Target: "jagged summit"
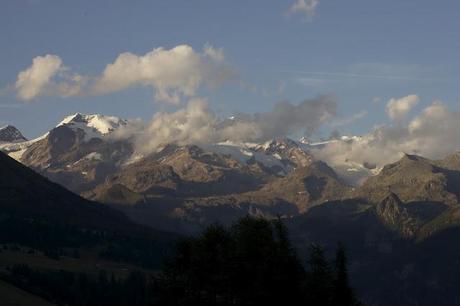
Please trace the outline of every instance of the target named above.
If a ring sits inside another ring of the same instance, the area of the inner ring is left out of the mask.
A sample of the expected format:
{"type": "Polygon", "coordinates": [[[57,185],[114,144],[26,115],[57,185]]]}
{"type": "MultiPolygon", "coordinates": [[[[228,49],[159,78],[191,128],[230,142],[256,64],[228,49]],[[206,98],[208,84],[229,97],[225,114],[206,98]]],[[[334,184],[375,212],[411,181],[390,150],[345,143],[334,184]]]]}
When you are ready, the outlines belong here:
{"type": "Polygon", "coordinates": [[[282,138],[277,138],[267,141],[261,145],[258,146],[259,151],[261,149],[269,152],[272,151],[283,150],[289,148],[295,148],[299,147],[299,144],[295,141],[289,138],[285,137],[280,137],[282,138]]]}
{"type": "Polygon", "coordinates": [[[73,128],[79,128],[85,131],[89,128],[92,132],[96,132],[100,134],[107,134],[115,130],[121,126],[127,125],[127,121],[117,117],[112,116],[108,116],[97,114],[89,114],[75,113],[75,114],[68,116],[61,121],[57,126],[67,126],[73,128]]]}
{"type": "MultiPolygon", "coordinates": [[[[35,165],[37,160],[36,155],[32,158],[31,154],[22,155],[28,151],[37,153],[41,150],[34,148],[38,146],[51,149],[46,143],[51,144],[57,149],[57,141],[62,146],[58,151],[64,154],[66,150],[74,150],[78,161],[82,156],[79,152],[83,150],[88,154],[100,151],[103,146],[110,146],[109,142],[113,142],[114,138],[107,136],[121,127],[126,126],[129,121],[113,116],[107,116],[100,114],[86,114],[78,112],[65,117],[53,128],[41,137],[28,141],[24,139],[19,142],[7,142],[0,139],[0,149],[16,159],[21,160],[26,157],[28,161],[35,165]],[[100,147],[86,148],[92,143],[100,147]],[[66,138],[69,143],[65,143],[66,138]]],[[[296,141],[286,137],[276,137],[258,142],[242,142],[229,140],[221,142],[200,143],[195,144],[205,151],[227,156],[239,162],[242,166],[246,166],[271,175],[283,176],[300,167],[306,167],[315,161],[313,150],[318,150],[324,142],[317,143],[305,138],[296,141]]],[[[124,146],[132,148],[124,152],[120,152],[124,158],[116,160],[120,162],[137,160],[147,156],[137,152],[130,139],[122,139],[124,146]],[[132,149],[137,154],[130,155],[132,149]]],[[[342,178],[344,174],[357,173],[366,177],[376,174],[364,166],[347,163],[339,174],[342,178]]],[[[347,137],[343,139],[333,141],[347,141],[358,137],[347,137]]],[[[238,120],[238,118],[226,118],[226,121],[238,120]]],[[[106,151],[106,157],[110,162],[112,159],[106,151]]],[[[164,145],[174,145],[173,141],[164,145]]],[[[73,168],[69,163],[68,168],[73,168]]],[[[338,168],[334,166],[334,171],[338,168]]],[[[46,161],[43,166],[47,165],[46,161]]]]}
{"type": "Polygon", "coordinates": [[[200,145],[205,149],[214,153],[228,155],[244,164],[251,164],[258,163],[276,173],[284,175],[296,168],[306,166],[313,162],[313,158],[309,151],[299,143],[286,137],[272,139],[262,143],[248,143],[250,142],[241,143],[229,141],[213,144],[200,145]]]}
{"type": "Polygon", "coordinates": [[[3,127],[0,127],[0,142],[8,142],[10,143],[15,142],[19,142],[28,141],[16,127],[9,125],[7,125],[3,127]]]}

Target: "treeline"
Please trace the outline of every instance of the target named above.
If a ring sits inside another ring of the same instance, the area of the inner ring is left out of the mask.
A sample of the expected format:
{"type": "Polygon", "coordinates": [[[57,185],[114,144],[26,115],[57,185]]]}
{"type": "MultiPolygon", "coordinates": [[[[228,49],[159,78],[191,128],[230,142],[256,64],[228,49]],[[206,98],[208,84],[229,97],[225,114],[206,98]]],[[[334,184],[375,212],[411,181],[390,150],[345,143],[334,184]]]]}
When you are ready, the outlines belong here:
{"type": "Polygon", "coordinates": [[[199,237],[187,239],[180,243],[177,254],[167,262],[160,279],[161,294],[160,296],[162,305],[192,306],[231,305],[287,305],[346,306],[359,304],[348,282],[348,277],[345,251],[343,246],[338,247],[335,258],[332,263],[326,259],[323,249],[316,245],[311,246],[310,253],[305,265],[297,255],[288,237],[287,229],[280,220],[270,221],[245,217],[228,229],[218,225],[209,226],[199,237]]]}
{"type": "Polygon", "coordinates": [[[118,278],[103,272],[97,277],[62,271],[41,271],[32,269],[26,266],[16,266],[11,268],[6,280],[28,291],[32,292],[60,305],[107,305],[218,306],[283,305],[350,306],[359,304],[348,282],[346,258],[343,246],[338,247],[335,258],[331,261],[327,260],[322,248],[316,245],[311,246],[309,257],[304,259],[299,258],[289,240],[287,230],[280,220],[270,221],[245,217],[229,228],[218,225],[209,226],[199,236],[185,239],[179,243],[175,254],[166,260],[161,273],[133,272],[126,278],[118,278]]]}

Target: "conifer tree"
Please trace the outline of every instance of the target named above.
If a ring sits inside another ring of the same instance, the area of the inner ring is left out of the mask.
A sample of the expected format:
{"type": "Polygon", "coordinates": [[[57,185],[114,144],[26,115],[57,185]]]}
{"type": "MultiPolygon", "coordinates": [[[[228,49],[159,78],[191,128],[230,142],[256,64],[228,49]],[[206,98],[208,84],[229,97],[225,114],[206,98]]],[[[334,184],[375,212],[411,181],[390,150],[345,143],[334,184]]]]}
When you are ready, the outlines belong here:
{"type": "Polygon", "coordinates": [[[356,304],[352,288],[350,287],[348,277],[347,260],[345,248],[343,244],[339,243],[336,253],[335,263],[334,268],[334,305],[339,306],[351,306],[356,304]]]}
{"type": "Polygon", "coordinates": [[[307,298],[311,305],[332,305],[332,301],[331,294],[333,286],[333,275],[329,264],[325,256],[323,248],[318,245],[314,244],[310,247],[309,270],[307,285],[307,298]]]}

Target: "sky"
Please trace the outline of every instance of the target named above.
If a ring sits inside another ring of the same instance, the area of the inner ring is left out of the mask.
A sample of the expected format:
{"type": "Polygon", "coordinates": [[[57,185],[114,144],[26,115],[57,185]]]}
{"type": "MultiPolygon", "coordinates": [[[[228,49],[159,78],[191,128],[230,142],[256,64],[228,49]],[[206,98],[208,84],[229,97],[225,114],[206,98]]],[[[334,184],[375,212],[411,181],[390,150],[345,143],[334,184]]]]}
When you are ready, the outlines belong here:
{"type": "Polygon", "coordinates": [[[27,138],[37,137],[56,125],[65,116],[76,112],[105,114],[148,121],[158,111],[174,112],[185,107],[190,99],[204,98],[218,117],[226,117],[241,113],[259,113],[268,111],[281,102],[300,104],[304,100],[326,95],[334,97],[337,107],[335,119],[314,132],[316,138],[327,137],[333,129],[343,134],[365,134],[378,125],[409,125],[437,99],[451,111],[460,109],[459,70],[460,39],[458,39],[460,2],[453,0],[432,1],[424,0],[346,0],[253,0],[249,1],[211,0],[90,1],[42,0],[0,0],[0,124],[11,124],[19,128],[27,138]]]}

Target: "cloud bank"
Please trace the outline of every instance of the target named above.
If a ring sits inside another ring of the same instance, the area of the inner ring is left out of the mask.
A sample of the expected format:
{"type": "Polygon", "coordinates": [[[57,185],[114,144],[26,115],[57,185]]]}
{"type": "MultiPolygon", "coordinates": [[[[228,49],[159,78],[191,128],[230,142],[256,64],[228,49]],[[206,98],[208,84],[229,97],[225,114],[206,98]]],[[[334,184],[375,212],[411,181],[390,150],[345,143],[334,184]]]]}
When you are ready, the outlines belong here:
{"type": "Polygon", "coordinates": [[[242,142],[259,142],[274,138],[287,136],[300,131],[308,135],[314,132],[324,123],[336,114],[336,103],[331,97],[321,96],[313,99],[306,100],[297,105],[286,102],[276,104],[272,110],[268,112],[253,114],[238,114],[230,119],[221,119],[214,113],[205,99],[192,99],[185,107],[174,112],[157,112],[149,123],[143,124],[137,121],[130,124],[116,132],[112,137],[121,138],[131,138],[135,145],[137,151],[143,154],[154,152],[166,144],[173,143],[180,145],[190,144],[211,143],[227,141],[242,142]]]}
{"type": "Polygon", "coordinates": [[[62,59],[58,56],[50,54],[34,58],[31,66],[18,74],[15,86],[18,98],[25,101],[30,101],[41,96],[52,96],[67,97],[79,95],[103,95],[123,90],[135,86],[142,86],[152,88],[155,100],[175,104],[179,104],[182,99],[194,97],[201,86],[215,87],[235,77],[234,71],[225,62],[224,51],[206,44],[202,52],[198,52],[188,45],[180,45],[171,49],[157,48],[143,55],[138,55],[128,52],[119,55],[114,62],[107,64],[105,68],[100,75],[92,76],[84,76],[72,73],[69,68],[64,66],[62,59]]]}
{"type": "MultiPolygon", "coordinates": [[[[375,166],[377,168],[396,161],[401,158],[404,153],[421,155],[428,158],[439,159],[460,150],[460,112],[450,110],[442,101],[435,101],[419,114],[410,120],[406,125],[400,124],[396,126],[388,125],[381,125],[358,139],[347,141],[334,141],[312,150],[313,155],[317,158],[325,161],[334,168],[343,170],[342,175],[349,176],[354,173],[346,173],[348,166],[354,164],[375,166]]],[[[409,99],[393,99],[390,101],[418,101],[415,96],[409,99]]]]}

